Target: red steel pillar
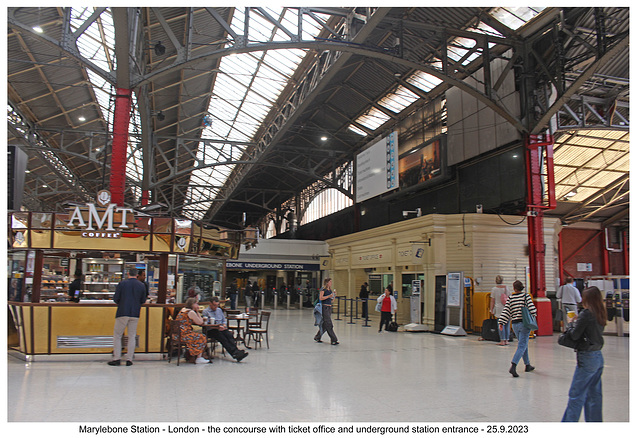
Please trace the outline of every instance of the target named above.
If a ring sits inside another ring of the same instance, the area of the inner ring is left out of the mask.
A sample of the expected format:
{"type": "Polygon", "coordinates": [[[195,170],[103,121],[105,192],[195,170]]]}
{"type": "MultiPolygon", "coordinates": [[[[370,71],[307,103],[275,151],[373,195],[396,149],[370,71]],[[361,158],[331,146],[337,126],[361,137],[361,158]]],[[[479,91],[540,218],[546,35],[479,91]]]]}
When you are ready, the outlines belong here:
{"type": "Polygon", "coordinates": [[[129,133],[128,131],[132,101],[132,90],[129,89],[117,88],[116,92],[115,109],[113,127],[113,133],[110,182],[111,202],[120,206],[124,206],[124,201],[127,148],[129,133]]]}
{"type": "Polygon", "coordinates": [[[526,142],[527,200],[528,206],[527,210],[530,276],[530,291],[533,296],[538,312],[538,329],[537,334],[544,336],[553,334],[553,323],[551,303],[546,296],[544,227],[543,220],[543,214],[545,210],[555,208],[556,204],[553,159],[553,136],[545,134],[528,136],[526,142]]]}

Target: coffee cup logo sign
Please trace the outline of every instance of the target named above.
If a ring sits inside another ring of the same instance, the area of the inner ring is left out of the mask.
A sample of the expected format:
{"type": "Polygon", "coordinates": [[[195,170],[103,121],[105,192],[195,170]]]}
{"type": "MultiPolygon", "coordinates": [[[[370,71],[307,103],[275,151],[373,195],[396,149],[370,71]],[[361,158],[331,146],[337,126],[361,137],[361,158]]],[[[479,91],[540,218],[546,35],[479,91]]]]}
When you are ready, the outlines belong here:
{"type": "Polygon", "coordinates": [[[87,238],[98,238],[119,239],[121,236],[121,230],[129,228],[127,221],[128,213],[133,213],[132,209],[118,206],[110,203],[111,195],[107,190],[101,190],[97,196],[97,203],[104,211],[98,211],[95,204],[87,203],[86,207],[76,206],[74,207],[69,221],[66,226],[76,226],[83,229],[81,236],[87,238]],[[121,220],[119,224],[114,224],[114,213],[121,213],[121,220]],[[83,216],[83,210],[88,212],[87,222],[83,216]]]}
{"type": "Polygon", "coordinates": [[[187,240],[183,237],[180,237],[177,242],[177,245],[180,250],[184,250],[186,247],[187,240]]]}
{"type": "Polygon", "coordinates": [[[25,242],[25,238],[23,233],[19,231],[15,234],[15,236],[14,238],[17,243],[21,245],[25,242]]]}
{"type": "Polygon", "coordinates": [[[109,191],[107,190],[102,190],[98,192],[97,197],[97,202],[101,207],[105,207],[109,204],[111,200],[111,196],[109,191]]]}

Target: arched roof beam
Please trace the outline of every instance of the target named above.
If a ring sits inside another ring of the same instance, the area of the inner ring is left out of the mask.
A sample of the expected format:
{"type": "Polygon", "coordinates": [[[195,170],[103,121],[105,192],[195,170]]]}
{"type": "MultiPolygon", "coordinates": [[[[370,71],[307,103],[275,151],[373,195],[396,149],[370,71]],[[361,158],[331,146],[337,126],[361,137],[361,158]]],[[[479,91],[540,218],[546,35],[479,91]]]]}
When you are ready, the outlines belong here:
{"type": "Polygon", "coordinates": [[[201,55],[181,64],[167,67],[156,71],[152,74],[141,77],[137,85],[141,85],[149,82],[161,75],[170,73],[176,70],[195,65],[200,62],[206,61],[234,54],[248,53],[258,51],[278,50],[287,49],[315,50],[319,52],[328,51],[344,52],[376,59],[398,64],[411,69],[423,71],[439,79],[453,87],[457,87],[473,96],[494,111],[521,132],[525,133],[526,129],[519,119],[508,111],[497,101],[460,79],[444,73],[440,70],[431,66],[398,57],[395,55],[349,42],[323,41],[304,41],[296,42],[287,41],[281,42],[256,43],[242,47],[235,46],[224,49],[215,50],[207,54],[201,55]]]}

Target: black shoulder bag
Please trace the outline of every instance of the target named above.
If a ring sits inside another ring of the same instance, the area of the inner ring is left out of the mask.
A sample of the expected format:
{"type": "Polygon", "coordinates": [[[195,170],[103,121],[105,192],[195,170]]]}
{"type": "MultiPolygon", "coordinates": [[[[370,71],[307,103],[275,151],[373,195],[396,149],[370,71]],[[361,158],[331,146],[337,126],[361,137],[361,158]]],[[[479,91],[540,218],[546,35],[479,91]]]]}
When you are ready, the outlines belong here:
{"type": "Polygon", "coordinates": [[[567,330],[559,336],[558,340],[558,344],[576,350],[580,350],[589,345],[589,341],[587,337],[584,333],[582,337],[576,340],[572,338],[570,334],[570,330],[567,330]]]}

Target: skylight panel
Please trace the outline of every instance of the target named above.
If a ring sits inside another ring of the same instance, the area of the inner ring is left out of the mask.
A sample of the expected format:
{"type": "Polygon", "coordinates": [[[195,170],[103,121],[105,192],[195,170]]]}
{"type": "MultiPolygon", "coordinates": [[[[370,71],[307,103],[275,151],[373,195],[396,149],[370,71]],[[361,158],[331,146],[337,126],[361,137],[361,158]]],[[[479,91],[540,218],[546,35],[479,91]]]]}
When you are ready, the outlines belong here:
{"type": "Polygon", "coordinates": [[[514,30],[518,29],[545,9],[544,7],[498,7],[490,12],[491,15],[505,25],[514,30]]]}
{"type": "Polygon", "coordinates": [[[363,136],[363,137],[368,135],[367,132],[356,126],[352,124],[347,129],[359,135],[363,136]]]}
{"type": "Polygon", "coordinates": [[[411,76],[407,80],[407,82],[425,91],[430,91],[438,85],[442,83],[442,80],[425,72],[421,71],[417,71],[411,76]]]}
{"type": "Polygon", "coordinates": [[[356,121],[360,124],[372,130],[376,129],[390,119],[390,117],[380,110],[376,108],[371,108],[367,113],[359,117],[356,121]]]}
{"type": "MultiPolygon", "coordinates": [[[[275,50],[225,56],[220,63],[220,68],[211,95],[210,105],[208,112],[212,119],[211,125],[203,130],[203,136],[231,141],[250,141],[256,133],[307,52],[299,50],[275,50]]],[[[297,35],[298,8],[262,8],[271,19],[265,18],[257,8],[236,8],[230,26],[239,35],[244,34],[245,20],[249,20],[248,43],[276,41],[290,41],[290,36],[273,24],[270,19],[276,20],[291,33],[297,35]],[[249,10],[249,17],[244,16],[249,10]]],[[[233,165],[224,165],[206,169],[199,169],[192,174],[191,185],[196,179],[205,185],[210,181],[217,181],[214,185],[221,186],[233,169],[233,165]]],[[[211,201],[219,189],[208,191],[209,201],[196,203],[196,192],[188,191],[185,202],[184,212],[188,212],[196,219],[202,218],[211,205],[211,201]]],[[[303,38],[311,39],[320,33],[323,26],[307,15],[303,15],[303,38]]],[[[240,157],[243,151],[239,148],[234,148],[234,153],[240,157]]],[[[326,21],[327,17],[316,13],[316,17],[326,21]]],[[[197,156],[201,156],[202,152],[198,150],[197,156]]]]}
{"type": "Polygon", "coordinates": [[[399,86],[394,93],[389,94],[380,100],[379,104],[397,113],[399,113],[418,99],[420,97],[403,86],[399,86]]]}
{"type": "MultiPolygon", "coordinates": [[[[465,56],[476,44],[475,40],[470,39],[462,37],[458,37],[450,44],[448,52],[448,56],[453,60],[457,62],[465,56]]],[[[476,51],[471,54],[464,60],[462,64],[465,65],[469,63],[473,60],[480,56],[480,53],[476,51]]]]}
{"type": "MultiPolygon", "coordinates": [[[[106,10],[101,14],[99,19],[93,22],[80,36],[77,41],[77,45],[80,52],[85,58],[89,59],[101,68],[107,71],[115,70],[115,40],[114,36],[115,32],[110,10],[106,10]]],[[[77,30],[91,15],[96,8],[72,8],[70,24],[72,30],[77,30]]]]}

